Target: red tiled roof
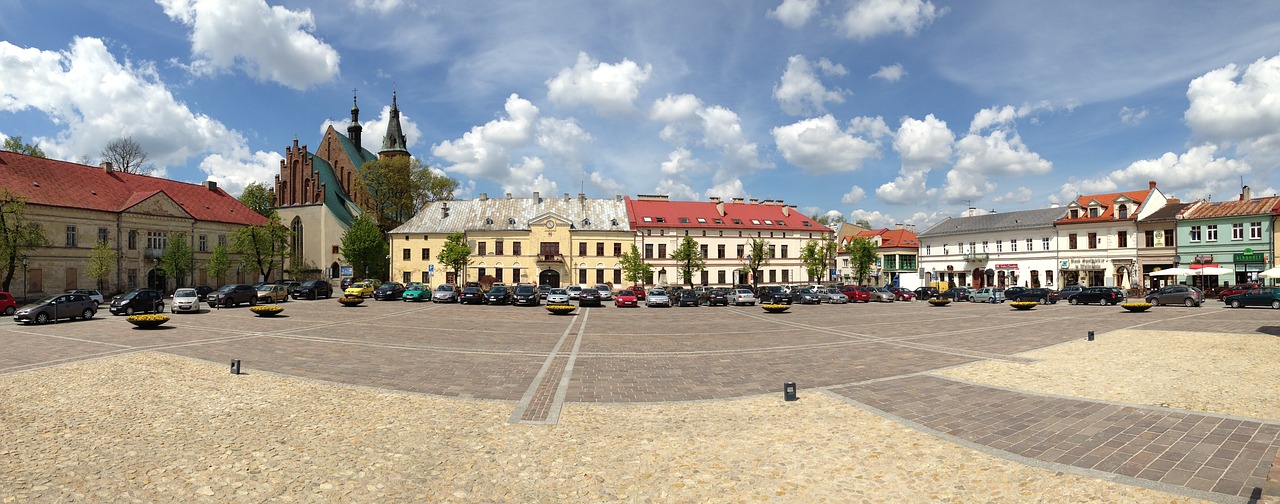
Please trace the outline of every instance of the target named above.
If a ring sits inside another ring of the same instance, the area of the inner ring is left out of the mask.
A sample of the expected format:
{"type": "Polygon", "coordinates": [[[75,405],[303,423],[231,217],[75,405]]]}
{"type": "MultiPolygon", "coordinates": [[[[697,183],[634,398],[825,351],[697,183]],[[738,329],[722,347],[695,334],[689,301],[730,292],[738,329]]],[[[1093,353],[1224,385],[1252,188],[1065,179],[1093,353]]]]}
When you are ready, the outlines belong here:
{"type": "Polygon", "coordinates": [[[1084,223],[1092,223],[1119,220],[1136,220],[1136,216],[1141,205],[1148,197],[1150,190],[1143,190],[1139,191],[1133,191],[1081,196],[1076,201],[1080,206],[1080,216],[1076,218],[1071,218],[1069,209],[1062,219],[1056,220],[1054,225],[1084,223]],[[1133,201],[1134,206],[1129,209],[1128,216],[1124,219],[1114,218],[1115,202],[1122,195],[1133,201]],[[1090,203],[1096,200],[1101,206],[1101,211],[1097,217],[1088,217],[1088,210],[1090,203]]]}
{"type": "Polygon", "coordinates": [[[684,228],[739,229],[766,231],[815,232],[830,233],[834,231],[809,218],[794,208],[770,203],[749,203],[723,202],[725,215],[721,216],[717,209],[717,203],[705,202],[634,199],[627,197],[626,204],[628,215],[632,229],[655,228],[684,228]],[[784,208],[790,213],[785,216],[784,208]],[[720,219],[721,223],[717,224],[715,219],[720,219]]]}
{"type": "Polygon", "coordinates": [[[180,182],[162,178],[116,172],[107,173],[104,169],[62,161],[35,157],[0,150],[0,186],[26,198],[28,204],[112,212],[121,212],[161,191],[176,202],[195,219],[203,221],[250,225],[266,224],[267,219],[253,211],[220,188],[212,190],[203,185],[180,182]]]}
{"type": "Polygon", "coordinates": [[[1236,216],[1261,215],[1276,213],[1276,209],[1280,207],[1280,197],[1269,197],[1255,198],[1243,201],[1235,200],[1213,202],[1205,201],[1198,201],[1185,210],[1183,215],[1183,219],[1199,219],[1236,216]]]}
{"type": "Polygon", "coordinates": [[[919,241],[916,233],[903,229],[885,229],[859,231],[856,235],[843,237],[840,244],[841,249],[849,243],[855,238],[864,238],[871,239],[875,237],[880,237],[880,244],[878,248],[908,248],[917,249],[919,246],[919,241]]]}

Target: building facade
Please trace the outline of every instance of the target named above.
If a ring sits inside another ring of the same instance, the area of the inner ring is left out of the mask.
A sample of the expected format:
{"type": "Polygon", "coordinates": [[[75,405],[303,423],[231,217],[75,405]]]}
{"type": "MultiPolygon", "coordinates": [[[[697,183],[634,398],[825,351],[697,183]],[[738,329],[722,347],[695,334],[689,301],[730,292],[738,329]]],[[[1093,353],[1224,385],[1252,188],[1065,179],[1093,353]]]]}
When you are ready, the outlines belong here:
{"type": "Polygon", "coordinates": [[[29,298],[76,288],[98,288],[108,295],[138,287],[150,287],[168,291],[179,285],[219,285],[225,282],[242,282],[249,273],[236,268],[238,256],[231,254],[233,269],[221,278],[213,278],[204,267],[218,244],[229,247],[232,234],[244,226],[265,224],[267,220],[209,181],[202,185],[115,171],[109,162],[96,167],[0,151],[0,186],[26,199],[25,221],[39,224],[49,245],[26,251],[24,266],[20,264],[10,291],[19,298],[29,298]],[[157,263],[169,241],[180,237],[188,241],[193,253],[193,273],[187,278],[166,280],[157,263]],[[114,255],[114,264],[106,279],[91,278],[88,270],[93,248],[98,242],[107,242],[114,255]]]}
{"type": "Polygon", "coordinates": [[[1182,202],[1170,197],[1165,206],[1137,221],[1137,258],[1142,277],[1142,285],[1147,289],[1156,289],[1177,282],[1176,278],[1153,274],[1165,269],[1174,268],[1177,264],[1177,243],[1176,225],[1182,213],[1191,204],[1182,202]]]}
{"type": "Polygon", "coordinates": [[[1168,200],[1151,181],[1147,190],[1081,196],[1067,205],[1067,213],[1056,222],[1059,257],[1059,274],[1062,286],[1077,284],[1087,286],[1115,286],[1125,288],[1138,287],[1142,281],[1137,265],[1138,221],[1162,208],[1168,200]]]}
{"type": "Polygon", "coordinates": [[[1207,288],[1228,284],[1259,281],[1258,274],[1267,268],[1275,247],[1274,218],[1280,211],[1280,197],[1253,198],[1247,186],[1237,200],[1219,202],[1199,201],[1193,203],[1183,211],[1176,225],[1176,237],[1178,244],[1176,260],[1179,267],[1198,270],[1210,267],[1226,268],[1232,271],[1221,275],[1207,275],[1199,274],[1183,277],[1187,283],[1207,288]]]}
{"type": "Polygon", "coordinates": [[[989,286],[1002,287],[1018,286],[1060,288],[1058,277],[1058,245],[1054,223],[1067,212],[1062,208],[986,213],[972,209],[960,217],[948,217],[918,235],[920,280],[922,286],[945,282],[947,288],[960,286],[978,288],[989,286]]]}
{"type": "Polygon", "coordinates": [[[877,250],[877,257],[869,272],[870,283],[874,285],[896,286],[911,289],[921,286],[921,276],[918,266],[919,241],[912,225],[897,224],[894,229],[861,229],[856,234],[838,237],[838,273],[844,282],[856,282],[853,261],[847,248],[852,239],[863,238],[870,240],[877,250]]]}

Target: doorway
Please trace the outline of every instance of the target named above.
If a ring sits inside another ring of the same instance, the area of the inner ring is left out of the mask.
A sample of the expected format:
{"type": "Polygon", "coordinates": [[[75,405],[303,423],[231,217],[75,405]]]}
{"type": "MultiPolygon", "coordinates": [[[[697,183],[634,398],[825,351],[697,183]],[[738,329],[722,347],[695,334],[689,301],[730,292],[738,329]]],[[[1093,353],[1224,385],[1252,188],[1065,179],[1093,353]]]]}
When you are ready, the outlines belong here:
{"type": "Polygon", "coordinates": [[[539,285],[547,285],[553,288],[560,288],[560,274],[558,271],[551,269],[543,270],[539,275],[539,285]]]}

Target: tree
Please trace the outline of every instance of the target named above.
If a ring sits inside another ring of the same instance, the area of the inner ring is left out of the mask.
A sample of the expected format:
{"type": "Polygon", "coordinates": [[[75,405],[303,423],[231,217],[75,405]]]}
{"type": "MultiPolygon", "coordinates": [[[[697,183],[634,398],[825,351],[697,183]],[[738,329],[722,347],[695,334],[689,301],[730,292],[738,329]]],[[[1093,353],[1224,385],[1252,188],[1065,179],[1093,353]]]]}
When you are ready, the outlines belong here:
{"type": "Polygon", "coordinates": [[[35,157],[46,158],[46,154],[41,150],[37,144],[29,144],[23,143],[21,135],[16,137],[9,137],[4,140],[2,150],[8,151],[35,157]]]}
{"type": "Polygon", "coordinates": [[[809,217],[816,222],[822,225],[830,228],[834,226],[837,227],[841,224],[846,222],[845,217],[841,214],[833,214],[829,213],[827,214],[815,214],[809,217]]]}
{"type": "Polygon", "coordinates": [[[205,264],[206,271],[210,278],[215,279],[217,284],[221,285],[231,265],[227,247],[221,244],[214,247],[209,260],[205,264]]]}
{"type": "Polygon", "coordinates": [[[766,266],[771,258],[769,251],[769,242],[761,238],[752,238],[749,245],[750,249],[749,255],[747,258],[747,268],[752,274],[752,283],[753,287],[758,287],[759,279],[761,273],[761,269],[766,266]]]}
{"type": "Polygon", "coordinates": [[[846,251],[850,256],[850,260],[857,283],[862,284],[869,274],[871,268],[877,258],[878,252],[876,245],[869,238],[859,237],[851,240],[846,247],[846,251]]]}
{"type": "Polygon", "coordinates": [[[829,236],[824,235],[822,239],[816,243],[816,257],[822,266],[819,272],[819,278],[825,278],[829,276],[822,272],[828,269],[835,270],[836,262],[838,255],[838,250],[837,243],[829,236]]]}
{"type": "Polygon", "coordinates": [[[274,191],[266,187],[266,185],[258,182],[253,182],[246,186],[238,200],[245,205],[257,213],[270,219],[277,212],[274,210],[275,202],[274,191]]]}
{"type": "Polygon", "coordinates": [[[450,235],[438,257],[442,264],[457,274],[456,282],[460,284],[464,282],[466,277],[466,269],[468,265],[471,252],[463,233],[459,232],[450,235]]]}
{"type": "Polygon", "coordinates": [[[4,272],[3,280],[0,284],[1,290],[11,292],[10,286],[15,271],[30,250],[37,247],[48,246],[48,241],[38,223],[27,222],[25,216],[26,199],[5,189],[0,189],[0,267],[4,272]]]}
{"type": "Polygon", "coordinates": [[[625,279],[633,284],[642,284],[644,280],[652,275],[652,266],[644,262],[636,245],[632,242],[630,251],[623,253],[619,260],[623,273],[625,279]]]}
{"type": "Polygon", "coordinates": [[[685,236],[677,249],[673,252],[672,257],[676,262],[679,271],[686,281],[686,285],[692,287],[694,274],[705,269],[706,261],[702,256],[699,249],[699,244],[691,237],[685,236]]]}
{"type": "Polygon", "coordinates": [[[871,223],[865,219],[858,219],[855,223],[855,225],[861,227],[865,229],[872,229],[871,223]]]}
{"type": "Polygon", "coordinates": [[[361,214],[342,237],[340,251],[345,261],[353,266],[353,272],[357,275],[364,275],[365,279],[383,277],[388,273],[387,256],[389,252],[389,246],[382,232],[371,217],[366,214],[361,214]]]}
{"type": "Polygon", "coordinates": [[[436,172],[425,166],[413,172],[413,176],[415,195],[415,210],[431,202],[449,200],[453,199],[455,191],[459,185],[458,181],[441,173],[436,172]]]}
{"type": "Polygon", "coordinates": [[[112,163],[113,170],[125,173],[148,175],[154,171],[151,164],[147,163],[149,156],[139,143],[133,140],[131,136],[114,139],[106,145],[100,155],[103,161],[112,163]]]}
{"type": "Polygon", "coordinates": [[[186,238],[185,233],[174,233],[169,238],[158,262],[158,268],[164,273],[165,277],[174,279],[178,287],[183,286],[187,277],[194,268],[193,257],[193,251],[186,238]]]}
{"type": "Polygon", "coordinates": [[[86,268],[89,277],[95,280],[98,289],[103,289],[115,264],[116,256],[114,252],[107,241],[98,241],[93,248],[87,263],[86,268]]]}
{"type": "Polygon", "coordinates": [[[240,255],[241,265],[247,268],[258,271],[262,279],[269,279],[274,270],[275,259],[287,253],[293,232],[279,223],[278,216],[273,215],[267,224],[248,226],[236,230],[232,237],[232,250],[240,255]]]}
{"type": "Polygon", "coordinates": [[[449,177],[435,173],[423,166],[417,159],[405,156],[387,158],[369,161],[360,166],[354,186],[360,208],[371,215],[384,233],[405,222],[415,214],[417,209],[428,202],[452,198],[458,183],[449,177]]]}
{"type": "Polygon", "coordinates": [[[810,282],[815,282],[820,280],[822,271],[826,266],[818,251],[819,247],[819,242],[815,240],[809,240],[801,249],[799,257],[810,282]]]}

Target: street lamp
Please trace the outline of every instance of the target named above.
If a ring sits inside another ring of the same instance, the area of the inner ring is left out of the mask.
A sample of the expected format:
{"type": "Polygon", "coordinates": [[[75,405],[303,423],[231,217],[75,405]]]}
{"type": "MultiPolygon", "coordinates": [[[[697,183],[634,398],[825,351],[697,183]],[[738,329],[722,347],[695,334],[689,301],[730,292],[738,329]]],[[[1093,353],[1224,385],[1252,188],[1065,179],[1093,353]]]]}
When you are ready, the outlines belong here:
{"type": "Polygon", "coordinates": [[[25,301],[28,296],[27,285],[28,263],[28,258],[24,257],[22,260],[23,270],[23,300],[25,301]]]}

